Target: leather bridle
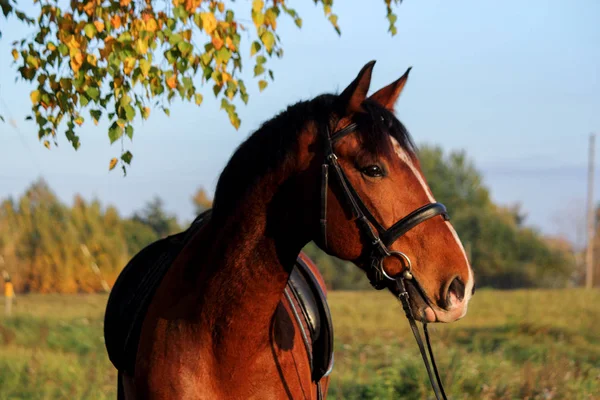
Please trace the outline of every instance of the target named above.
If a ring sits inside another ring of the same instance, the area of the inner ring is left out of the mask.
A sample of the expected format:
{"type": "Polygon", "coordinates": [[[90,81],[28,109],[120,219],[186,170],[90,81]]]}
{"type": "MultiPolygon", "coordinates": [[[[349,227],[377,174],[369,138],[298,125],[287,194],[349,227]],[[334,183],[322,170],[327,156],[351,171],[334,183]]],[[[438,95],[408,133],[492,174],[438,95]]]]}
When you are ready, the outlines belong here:
{"type": "Polygon", "coordinates": [[[432,305],[418,281],[413,275],[411,269],[411,261],[407,255],[399,251],[395,251],[388,249],[394,242],[411,229],[423,222],[439,215],[443,217],[445,221],[449,220],[445,206],[440,203],[430,203],[415,210],[386,229],[381,224],[368,209],[354,188],[341,167],[334,151],[334,146],[340,139],[357,130],[357,123],[351,124],[331,134],[328,126],[325,135],[324,161],[322,165],[321,200],[321,212],[320,216],[322,243],[327,250],[327,195],[329,183],[329,170],[331,169],[340,186],[343,196],[349,205],[355,221],[360,231],[368,242],[370,246],[363,252],[368,257],[366,271],[371,284],[375,289],[380,290],[394,284],[406,315],[422,355],[429,378],[437,399],[447,400],[439,375],[431,347],[426,322],[423,327],[432,368],[431,369],[424,347],[409,301],[409,294],[407,290],[405,281],[410,281],[424,301],[430,306],[432,305]],[[385,271],[383,263],[387,257],[397,257],[403,264],[404,268],[402,272],[395,276],[389,276],[385,271]],[[435,373],[435,381],[433,378],[432,369],[435,373]]]}

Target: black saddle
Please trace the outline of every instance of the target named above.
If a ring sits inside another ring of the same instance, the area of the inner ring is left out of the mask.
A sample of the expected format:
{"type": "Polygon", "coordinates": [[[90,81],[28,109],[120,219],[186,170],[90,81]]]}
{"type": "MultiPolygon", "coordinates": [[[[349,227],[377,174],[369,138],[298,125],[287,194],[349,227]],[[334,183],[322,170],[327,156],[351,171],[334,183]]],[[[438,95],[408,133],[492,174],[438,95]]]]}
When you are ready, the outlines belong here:
{"type": "MultiPolygon", "coordinates": [[[[133,257],[119,275],[110,293],[105,313],[104,328],[105,344],[109,358],[117,370],[133,375],[136,357],[142,325],[153,295],[172,263],[189,240],[204,224],[210,218],[211,209],[196,218],[187,230],[152,243],[146,247],[133,257]]],[[[333,364],[333,329],[330,312],[325,296],[315,276],[303,259],[299,256],[292,272],[286,290],[292,293],[300,309],[293,302],[289,302],[296,315],[301,315],[309,329],[312,351],[311,364],[313,380],[317,382],[331,371],[333,364]]]]}

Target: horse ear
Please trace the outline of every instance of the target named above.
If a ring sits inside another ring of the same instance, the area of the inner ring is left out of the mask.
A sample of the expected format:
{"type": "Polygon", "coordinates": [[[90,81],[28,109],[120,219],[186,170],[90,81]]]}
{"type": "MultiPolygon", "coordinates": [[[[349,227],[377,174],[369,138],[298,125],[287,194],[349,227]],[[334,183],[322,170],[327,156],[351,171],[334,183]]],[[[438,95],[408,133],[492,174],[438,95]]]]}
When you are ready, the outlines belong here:
{"type": "Polygon", "coordinates": [[[366,99],[370,84],[372,71],[375,61],[373,60],[366,64],[361,70],[358,75],[354,80],[339,96],[340,105],[347,114],[364,111],[361,106],[362,102],[366,99]]]}
{"type": "Polygon", "coordinates": [[[407,81],[409,73],[412,67],[409,67],[405,73],[396,81],[384,87],[372,95],[371,94],[370,99],[375,101],[390,110],[393,110],[394,106],[402,91],[407,81]]]}

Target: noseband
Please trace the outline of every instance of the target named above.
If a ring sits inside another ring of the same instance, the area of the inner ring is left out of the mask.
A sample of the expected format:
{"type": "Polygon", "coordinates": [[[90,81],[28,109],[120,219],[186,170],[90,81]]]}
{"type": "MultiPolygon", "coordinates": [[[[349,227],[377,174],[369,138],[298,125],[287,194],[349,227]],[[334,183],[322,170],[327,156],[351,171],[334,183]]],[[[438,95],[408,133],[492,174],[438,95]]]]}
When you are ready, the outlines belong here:
{"type": "Polygon", "coordinates": [[[344,197],[348,204],[359,229],[370,245],[363,253],[368,256],[367,275],[372,286],[378,290],[384,289],[394,283],[400,295],[398,295],[422,355],[429,378],[437,399],[447,400],[432,352],[426,323],[423,324],[428,350],[436,380],[434,381],[433,376],[420,333],[415,323],[415,319],[409,301],[409,294],[406,288],[405,280],[410,280],[425,302],[429,305],[429,300],[421,286],[414,277],[411,270],[411,261],[407,255],[399,251],[393,251],[388,248],[398,239],[414,227],[427,220],[439,215],[446,221],[450,220],[445,207],[442,203],[430,203],[415,210],[386,229],[381,224],[368,209],[348,179],[340,165],[333,148],[338,141],[349,134],[356,131],[357,123],[353,123],[331,135],[328,126],[324,140],[325,146],[325,157],[322,167],[321,196],[321,213],[320,217],[322,241],[325,249],[327,248],[327,197],[330,168],[339,183],[344,197]],[[389,276],[384,269],[383,261],[389,257],[397,257],[403,264],[404,268],[402,272],[395,276],[389,276]]]}

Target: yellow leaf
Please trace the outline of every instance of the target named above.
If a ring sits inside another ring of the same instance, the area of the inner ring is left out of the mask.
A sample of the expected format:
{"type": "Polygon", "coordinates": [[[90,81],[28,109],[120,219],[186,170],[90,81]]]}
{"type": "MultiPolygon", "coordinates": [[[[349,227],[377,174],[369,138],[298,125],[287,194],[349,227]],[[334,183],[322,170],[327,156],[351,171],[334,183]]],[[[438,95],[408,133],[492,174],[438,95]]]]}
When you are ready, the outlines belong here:
{"type": "Polygon", "coordinates": [[[182,38],[189,42],[191,40],[192,32],[191,30],[186,30],[181,32],[181,36],[184,37],[182,38]]]}
{"type": "Polygon", "coordinates": [[[71,35],[70,34],[70,39],[67,41],[66,42],[67,45],[70,50],[80,48],[80,43],[76,40],[75,36],[71,35]]]}
{"type": "Polygon", "coordinates": [[[96,57],[92,54],[88,54],[87,56],[87,60],[88,64],[93,65],[91,66],[96,66],[97,62],[97,61],[96,57]]]}
{"type": "Polygon", "coordinates": [[[83,8],[87,15],[90,16],[92,15],[96,6],[96,2],[94,1],[88,1],[83,8]]]}
{"type": "Polygon", "coordinates": [[[15,61],[18,60],[19,56],[19,54],[17,50],[15,49],[13,49],[12,52],[13,57],[15,61]]]}
{"type": "Polygon", "coordinates": [[[44,146],[49,149],[50,149],[50,144],[48,140],[45,140],[44,142],[44,146]]]}
{"type": "Polygon", "coordinates": [[[144,77],[147,77],[151,66],[150,65],[149,61],[146,59],[141,59],[139,63],[140,67],[140,69],[144,77]]]}
{"type": "Polygon", "coordinates": [[[274,11],[270,8],[265,12],[264,24],[268,26],[271,26],[274,31],[276,28],[276,22],[277,16],[274,11]]]}
{"type": "Polygon", "coordinates": [[[172,75],[171,77],[166,80],[167,85],[172,89],[175,89],[177,86],[177,79],[175,75],[172,75]]]}
{"type": "Polygon", "coordinates": [[[258,12],[262,10],[264,6],[264,4],[263,0],[254,0],[252,5],[252,9],[253,11],[258,12]]]}
{"type": "Polygon", "coordinates": [[[225,7],[224,3],[220,2],[218,4],[218,9],[220,12],[224,12],[225,7]]]}
{"type": "Polygon", "coordinates": [[[200,17],[202,22],[203,28],[208,35],[212,34],[212,33],[215,29],[217,25],[217,21],[213,13],[208,12],[200,13],[200,17]]]}
{"type": "Polygon", "coordinates": [[[105,24],[101,21],[94,21],[94,24],[96,28],[97,32],[101,33],[104,29],[105,28],[105,24]]]}
{"type": "Polygon", "coordinates": [[[158,26],[156,21],[153,17],[152,19],[149,19],[146,23],[145,29],[150,32],[155,32],[158,28],[158,26]]]}
{"type": "Polygon", "coordinates": [[[30,93],[30,98],[34,106],[40,102],[41,96],[40,92],[39,90],[35,90],[30,93]]]}
{"type": "Polygon", "coordinates": [[[75,73],[77,73],[81,67],[83,63],[83,56],[80,50],[79,49],[75,49],[71,52],[70,61],[70,65],[72,69],[75,73]]]}
{"type": "Polygon", "coordinates": [[[110,161],[109,166],[109,170],[110,170],[114,169],[117,164],[118,161],[117,158],[112,158],[110,161]]]}
{"type": "Polygon", "coordinates": [[[148,45],[147,41],[140,38],[140,39],[137,40],[136,43],[135,49],[137,50],[139,54],[146,54],[148,50],[148,45]]]}
{"type": "Polygon", "coordinates": [[[221,76],[222,82],[224,84],[225,84],[232,79],[232,76],[226,72],[223,72],[221,76]]]}
{"type": "Polygon", "coordinates": [[[123,70],[125,74],[129,75],[132,71],[135,66],[136,60],[134,57],[127,57],[123,62],[123,70]]]}
{"type": "Polygon", "coordinates": [[[259,90],[262,92],[267,86],[267,82],[264,80],[260,80],[258,83],[259,86],[259,90]]]}
{"type": "Polygon", "coordinates": [[[131,0],[120,0],[120,6],[122,7],[124,7],[128,6],[131,2],[131,0]]]}
{"type": "Polygon", "coordinates": [[[145,120],[146,119],[149,117],[150,113],[150,108],[148,107],[144,107],[142,111],[142,116],[145,120]]]}
{"type": "Polygon", "coordinates": [[[82,117],[78,117],[73,121],[79,126],[81,126],[82,125],[84,121],[82,117]]]}
{"type": "Polygon", "coordinates": [[[227,37],[225,43],[227,48],[235,52],[236,48],[232,41],[230,37],[227,37]]]}

